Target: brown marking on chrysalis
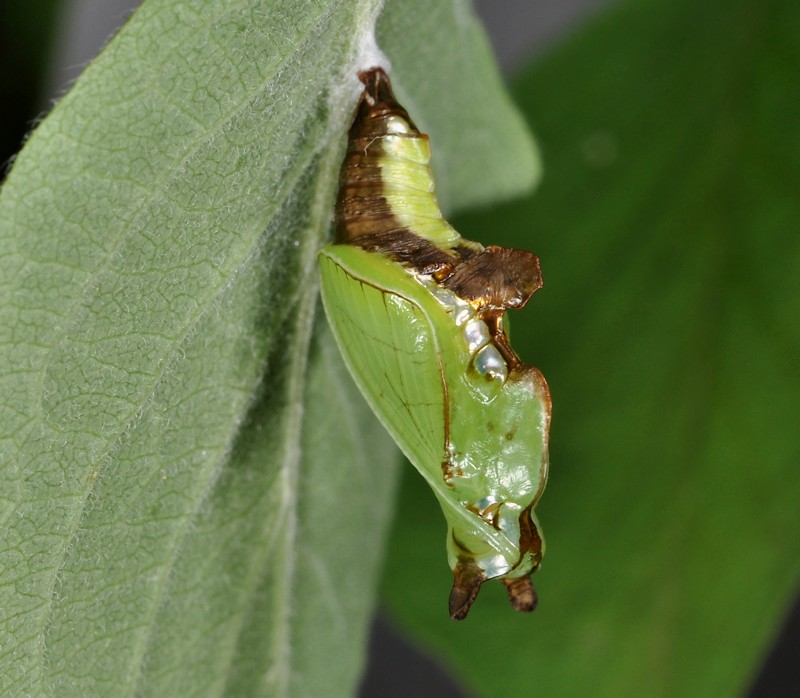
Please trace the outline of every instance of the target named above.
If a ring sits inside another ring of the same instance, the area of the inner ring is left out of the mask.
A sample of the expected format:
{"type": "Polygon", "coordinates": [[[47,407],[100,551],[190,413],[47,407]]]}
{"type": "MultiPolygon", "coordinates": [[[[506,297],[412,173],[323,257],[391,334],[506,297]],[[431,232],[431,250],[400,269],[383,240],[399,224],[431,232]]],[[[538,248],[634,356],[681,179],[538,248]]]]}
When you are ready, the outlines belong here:
{"type": "Polygon", "coordinates": [[[454,581],[449,600],[449,612],[452,620],[461,620],[465,619],[480,590],[480,586],[485,580],[485,576],[482,570],[472,559],[462,558],[458,562],[454,571],[454,581]]]}
{"type": "Polygon", "coordinates": [[[509,368],[511,378],[513,378],[513,372],[519,367],[525,366],[511,346],[502,324],[503,317],[505,313],[505,310],[489,309],[484,309],[478,313],[479,317],[485,322],[487,326],[494,345],[498,350],[509,368]]]}
{"type": "Polygon", "coordinates": [[[538,530],[531,517],[532,504],[522,511],[519,518],[520,529],[519,552],[520,550],[519,565],[527,554],[531,555],[533,566],[529,574],[522,577],[501,579],[507,590],[510,603],[517,612],[531,612],[537,607],[538,597],[530,576],[537,570],[541,562],[543,542],[538,530]]]}
{"type": "Polygon", "coordinates": [[[359,236],[354,242],[360,247],[369,251],[378,251],[382,252],[403,265],[412,268],[420,274],[449,274],[457,262],[453,257],[429,241],[414,234],[406,228],[399,227],[375,232],[367,232],[359,236]]]}
{"type": "Polygon", "coordinates": [[[434,274],[443,278],[449,276],[465,253],[474,254],[475,243],[465,241],[452,251],[443,249],[400,224],[384,196],[380,160],[384,155],[383,140],[388,134],[388,122],[391,117],[402,118],[413,132],[408,135],[393,134],[392,137],[428,138],[420,133],[404,108],[396,102],[387,74],[380,68],[373,68],[358,74],[365,87],[356,109],[349,132],[347,152],[340,172],[339,192],[336,204],[336,242],[356,245],[366,250],[385,254],[395,261],[422,274],[434,274]]]}
{"type": "Polygon", "coordinates": [[[526,553],[530,553],[535,564],[534,569],[538,568],[542,557],[542,548],[543,542],[538,530],[531,517],[531,511],[534,505],[532,503],[522,511],[519,516],[520,532],[519,546],[520,556],[520,562],[526,553]]]}
{"type": "MultiPolygon", "coordinates": [[[[406,111],[395,99],[388,77],[381,68],[377,67],[357,74],[365,87],[357,106],[349,132],[347,151],[340,172],[339,191],[336,204],[336,242],[356,244],[368,250],[380,250],[395,258],[394,251],[377,245],[385,245],[395,237],[418,237],[399,224],[383,194],[383,184],[379,160],[384,155],[383,138],[388,135],[387,123],[392,116],[405,120],[413,131],[412,138],[423,138],[406,111]]],[[[405,258],[397,256],[396,260],[409,265],[408,254],[405,258]]],[[[441,256],[447,257],[446,253],[436,248],[441,256]]],[[[432,243],[425,241],[432,248],[432,243]]]]}
{"type": "Polygon", "coordinates": [[[360,71],[357,75],[365,87],[356,112],[356,116],[350,131],[350,137],[368,137],[386,135],[386,122],[390,116],[398,116],[405,120],[418,135],[419,131],[407,112],[397,101],[394,95],[389,78],[381,67],[374,67],[364,71],[360,71]]]}
{"type": "Polygon", "coordinates": [[[500,509],[502,506],[502,502],[492,502],[482,509],[481,509],[474,503],[470,503],[464,504],[465,508],[470,511],[497,530],[500,531],[500,509]]]}
{"type": "MultiPolygon", "coordinates": [[[[442,471],[442,477],[444,482],[448,487],[452,488],[455,486],[453,480],[457,478],[463,477],[463,468],[456,466],[448,457],[442,461],[441,467],[442,471]]],[[[449,414],[445,423],[446,430],[449,430],[449,414]]]]}
{"type": "Polygon", "coordinates": [[[479,253],[462,260],[450,276],[443,280],[442,285],[456,293],[460,298],[477,304],[481,308],[501,310],[522,308],[536,290],[542,287],[541,269],[538,257],[532,253],[523,250],[504,248],[492,245],[485,248],[479,253]]]}
{"type": "Polygon", "coordinates": [[[535,588],[529,575],[523,577],[501,580],[507,589],[509,600],[513,608],[519,612],[531,612],[536,608],[538,601],[538,597],[535,588]]]}

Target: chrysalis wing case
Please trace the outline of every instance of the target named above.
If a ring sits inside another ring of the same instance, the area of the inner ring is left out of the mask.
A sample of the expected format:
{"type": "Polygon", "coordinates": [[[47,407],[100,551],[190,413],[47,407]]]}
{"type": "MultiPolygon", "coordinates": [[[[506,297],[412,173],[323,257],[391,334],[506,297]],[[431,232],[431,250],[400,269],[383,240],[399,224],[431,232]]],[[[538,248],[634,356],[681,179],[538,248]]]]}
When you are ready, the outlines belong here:
{"type": "Polygon", "coordinates": [[[411,462],[432,487],[448,522],[447,553],[455,577],[449,604],[452,618],[464,619],[484,580],[499,578],[506,586],[514,609],[532,611],[537,597],[529,576],[540,566],[544,544],[534,509],[546,484],[548,466],[547,450],[551,405],[546,381],[537,369],[522,362],[510,346],[504,327],[505,310],[522,307],[542,283],[538,258],[530,252],[483,245],[464,239],[441,217],[429,164],[429,143],[394,97],[388,77],[380,67],[358,74],[365,87],[352,122],[336,208],[336,241],[320,252],[322,295],[326,313],[345,360],[365,398],[411,462]]]}

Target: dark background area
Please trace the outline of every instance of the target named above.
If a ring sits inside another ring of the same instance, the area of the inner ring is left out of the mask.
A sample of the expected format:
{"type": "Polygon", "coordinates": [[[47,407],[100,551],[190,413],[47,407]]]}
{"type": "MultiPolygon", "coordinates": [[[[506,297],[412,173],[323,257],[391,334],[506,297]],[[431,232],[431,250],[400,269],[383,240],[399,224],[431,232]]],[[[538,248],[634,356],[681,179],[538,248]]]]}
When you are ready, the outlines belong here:
{"type": "MultiPolygon", "coordinates": [[[[131,12],[133,3],[128,0],[6,0],[0,4],[0,89],[5,96],[4,106],[0,113],[0,162],[4,173],[27,135],[52,104],[131,12]]],[[[503,3],[481,0],[476,7],[486,26],[504,72],[511,74],[523,62],[540,53],[605,5],[609,0],[507,0],[503,3]]],[[[368,667],[361,690],[361,696],[465,696],[469,695],[438,663],[407,642],[386,617],[379,612],[373,626],[368,667]]],[[[800,682],[795,664],[800,652],[800,601],[791,611],[749,694],[753,698],[800,695],[800,682]]]]}

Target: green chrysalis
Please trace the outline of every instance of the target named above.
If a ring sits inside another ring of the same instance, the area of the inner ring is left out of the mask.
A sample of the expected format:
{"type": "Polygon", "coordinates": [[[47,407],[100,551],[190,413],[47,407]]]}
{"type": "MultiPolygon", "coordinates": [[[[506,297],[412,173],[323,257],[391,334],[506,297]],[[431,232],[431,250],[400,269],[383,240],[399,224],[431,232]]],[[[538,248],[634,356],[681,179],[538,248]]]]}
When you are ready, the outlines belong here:
{"type": "Polygon", "coordinates": [[[523,363],[510,346],[504,326],[505,310],[522,307],[542,283],[538,258],[530,252],[483,245],[463,239],[443,218],[436,199],[429,165],[430,145],[395,99],[387,75],[379,67],[358,74],[365,87],[355,113],[341,175],[336,211],[336,241],[319,252],[322,296],[327,316],[348,368],[369,404],[405,454],[434,490],[448,523],[447,553],[455,577],[449,603],[452,618],[464,619],[484,580],[498,578],[506,585],[512,605],[519,611],[533,611],[537,597],[529,576],[539,567],[545,546],[534,510],[545,486],[548,467],[547,448],[551,406],[547,385],[539,370],[523,363]]]}

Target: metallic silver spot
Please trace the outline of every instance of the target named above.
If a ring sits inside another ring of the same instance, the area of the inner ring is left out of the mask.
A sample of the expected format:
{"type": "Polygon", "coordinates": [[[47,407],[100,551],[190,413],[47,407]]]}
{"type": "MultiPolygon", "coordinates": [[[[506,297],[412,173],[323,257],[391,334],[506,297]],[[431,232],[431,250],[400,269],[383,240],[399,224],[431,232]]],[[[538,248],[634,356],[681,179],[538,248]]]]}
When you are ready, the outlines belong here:
{"type": "Polygon", "coordinates": [[[403,119],[396,116],[392,116],[387,119],[386,124],[387,134],[409,134],[411,131],[407,122],[403,119]]]}
{"type": "Polygon", "coordinates": [[[456,307],[453,313],[454,320],[457,326],[461,326],[474,316],[475,312],[471,305],[459,299],[459,304],[463,304],[456,307]]]}
{"type": "Polygon", "coordinates": [[[466,323],[464,326],[463,334],[469,351],[472,354],[482,347],[489,343],[490,337],[488,326],[482,320],[475,318],[466,323]]]}
{"type": "Polygon", "coordinates": [[[493,494],[489,494],[476,501],[473,505],[479,512],[485,511],[489,506],[498,502],[497,498],[493,494]]]}
{"type": "Polygon", "coordinates": [[[448,289],[444,289],[433,282],[433,286],[428,287],[432,294],[444,308],[448,314],[452,316],[457,326],[462,325],[475,316],[475,312],[472,306],[467,302],[458,297],[457,295],[448,289]]]}
{"type": "Polygon", "coordinates": [[[508,375],[508,370],[505,362],[497,349],[492,344],[488,344],[479,350],[476,354],[474,360],[474,368],[479,375],[488,377],[493,380],[498,379],[504,382],[508,375]]]}

